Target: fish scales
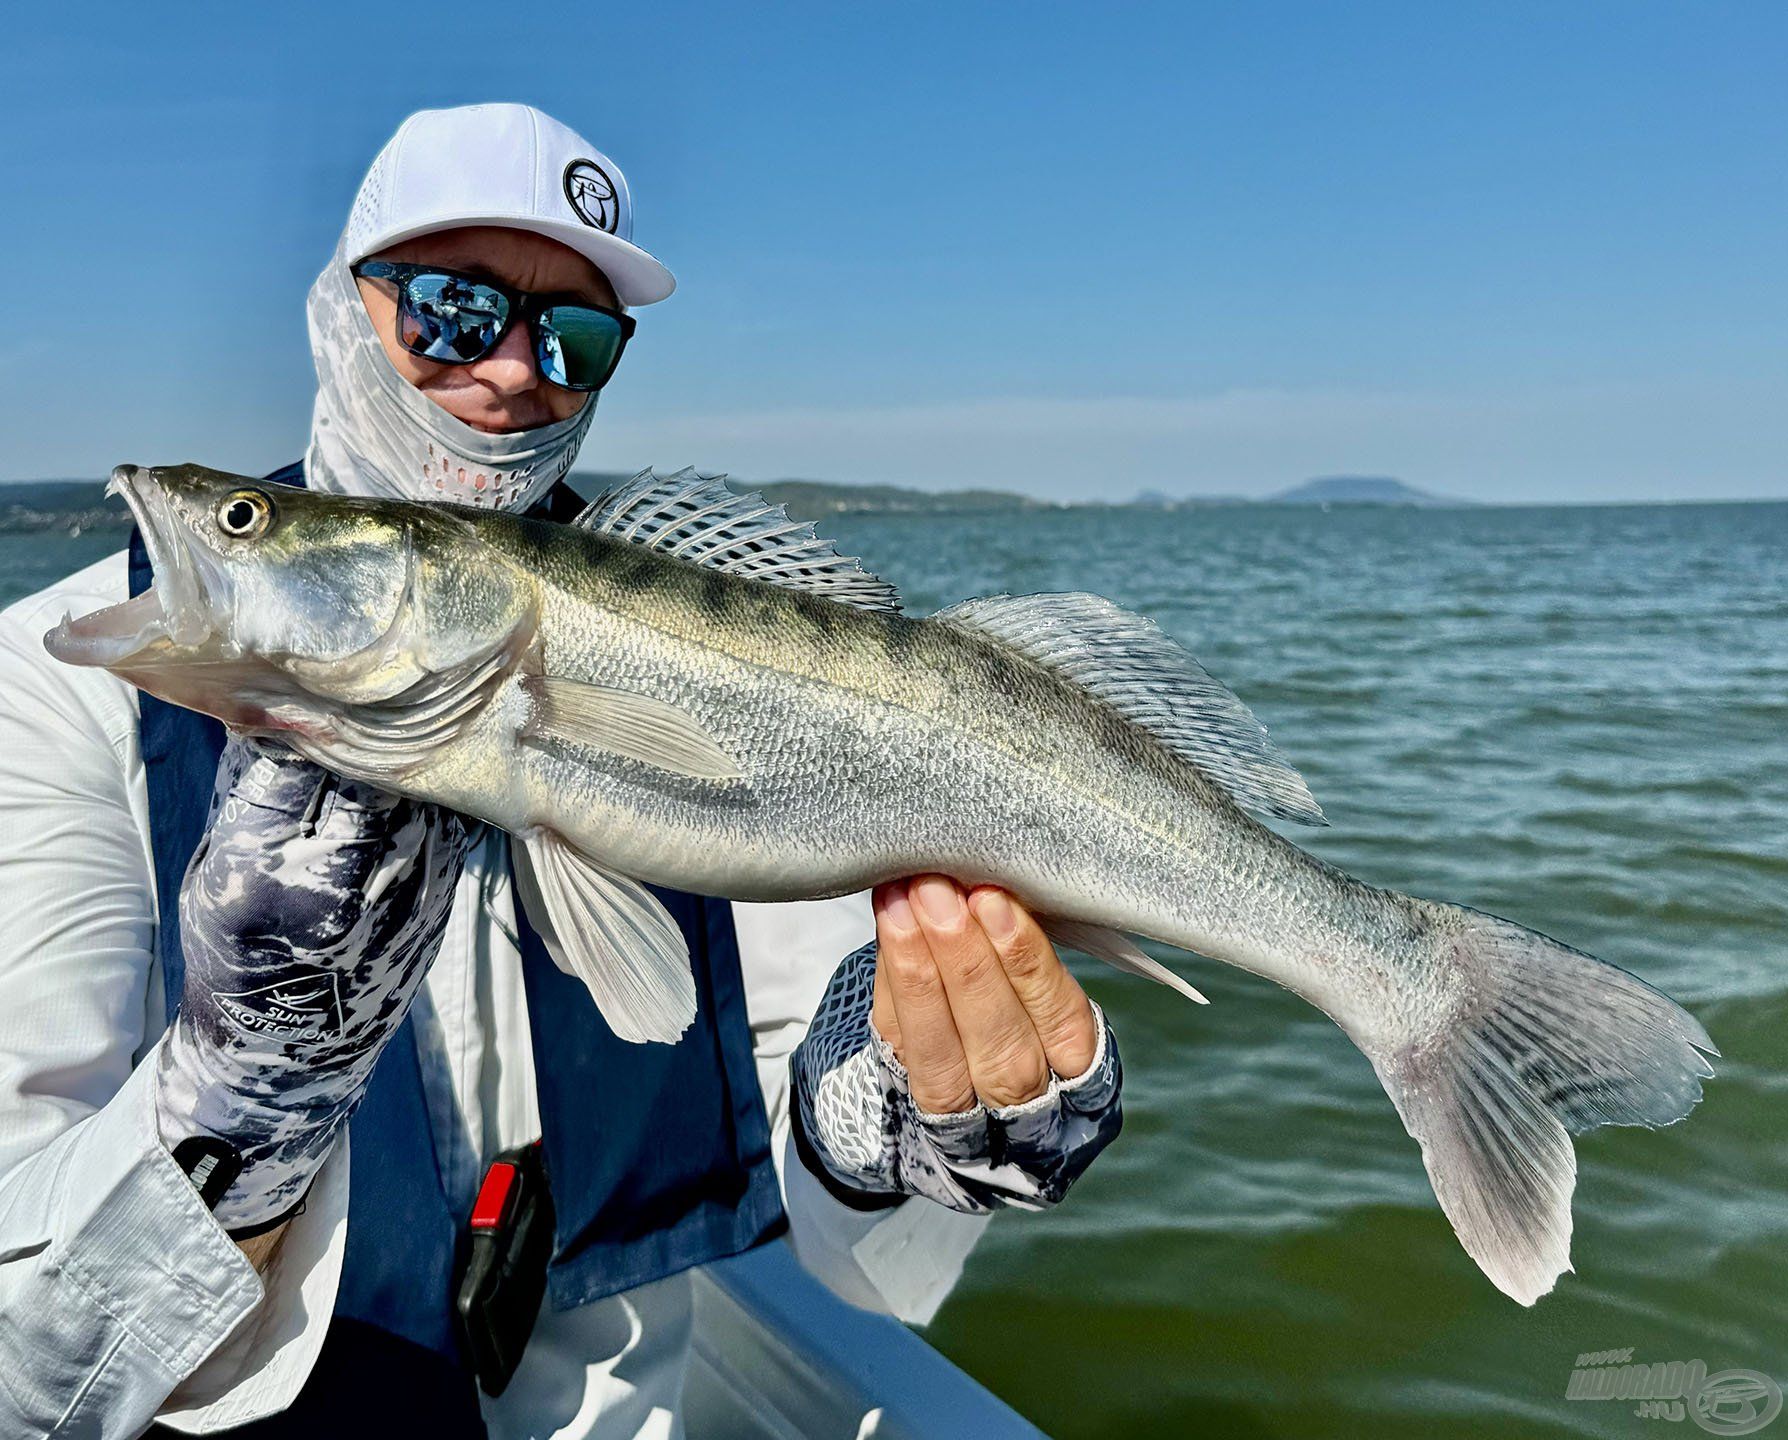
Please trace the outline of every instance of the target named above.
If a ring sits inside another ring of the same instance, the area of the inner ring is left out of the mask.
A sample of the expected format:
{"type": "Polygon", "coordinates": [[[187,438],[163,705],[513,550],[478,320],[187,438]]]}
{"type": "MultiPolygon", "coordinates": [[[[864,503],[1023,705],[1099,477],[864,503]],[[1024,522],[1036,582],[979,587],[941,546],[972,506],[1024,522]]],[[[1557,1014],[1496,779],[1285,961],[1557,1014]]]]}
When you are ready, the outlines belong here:
{"type": "Polygon", "coordinates": [[[1002,880],[1041,911],[1072,908],[1090,920],[1199,951],[1248,952],[1253,969],[1336,1013],[1349,995],[1329,982],[1335,957],[1350,949],[1382,954],[1352,941],[1367,916],[1384,930],[1408,919],[1385,895],[1329,869],[1238,810],[1201,772],[1073,685],[985,639],[937,622],[862,610],[692,567],[602,536],[540,530],[484,516],[480,522],[548,587],[542,629],[547,669],[592,683],[633,688],[688,707],[727,748],[752,757],[750,806],[718,808],[700,786],[678,785],[638,764],[590,768],[583,756],[552,755],[534,788],[542,821],[603,846],[602,833],[661,807],[662,824],[614,858],[630,874],[680,888],[716,887],[744,899],[783,900],[846,892],[901,875],[938,870],[972,881],[1002,880]],[[999,835],[1000,872],[985,869],[988,829],[999,835]],[[1331,904],[1344,908],[1345,924],[1318,924],[1331,904]],[[714,854],[737,858],[715,886],[714,854]],[[1087,915],[1088,890],[1102,903],[1087,915]]]}

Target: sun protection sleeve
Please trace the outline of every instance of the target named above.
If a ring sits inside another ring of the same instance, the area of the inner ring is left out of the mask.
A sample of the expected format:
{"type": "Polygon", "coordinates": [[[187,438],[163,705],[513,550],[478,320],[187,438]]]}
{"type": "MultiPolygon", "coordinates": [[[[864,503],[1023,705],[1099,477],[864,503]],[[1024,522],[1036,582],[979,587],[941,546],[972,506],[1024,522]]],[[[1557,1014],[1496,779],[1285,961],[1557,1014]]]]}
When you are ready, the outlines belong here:
{"type": "Polygon", "coordinates": [[[933,1115],[919,1109],[911,1097],[905,1069],[871,1023],[877,947],[871,941],[847,957],[834,976],[807,1035],[793,1055],[795,1141],[809,1166],[844,1202],[873,1205],[899,1195],[918,1195],[956,1211],[979,1214],[1004,1206],[1039,1210],[1056,1204],[1121,1127],[1121,1069],[1116,1040],[1098,1005],[1092,1004],[1098,1033],[1094,1058],[1081,1076],[1052,1076],[1046,1090],[1034,1099],[1009,1107],[976,1106],[955,1114],[933,1115]]]}
{"type": "Polygon", "coordinates": [[[451,811],[390,795],[326,772],[281,747],[233,739],[220,761],[210,826],[187,871],[180,899],[185,975],[179,1012],[162,1046],[157,1072],[156,1112],[163,1139],[171,1148],[192,1135],[222,1138],[241,1156],[241,1172],[214,1208],[220,1222],[233,1231],[264,1225],[295,1207],[360,1099],[378,1057],[400,1024],[439,946],[467,847],[466,827],[451,811]]]}
{"type": "Polygon", "coordinates": [[[194,1386],[223,1403],[208,1419],[236,1424],[284,1408],[310,1371],[334,1299],[344,1238],[347,1180],[345,1147],[318,1176],[307,1211],[288,1227],[278,1258],[260,1276],[220,1227],[158,1137],[152,1091],[164,1006],[152,954],[157,904],[148,847],[147,801],[131,691],[109,674],[63,667],[44,654],[40,636],[69,608],[79,613],[124,597],[125,569],[121,553],[0,614],[0,990],[0,1434],[129,1437],[189,1402],[168,1398],[194,1386]]]}

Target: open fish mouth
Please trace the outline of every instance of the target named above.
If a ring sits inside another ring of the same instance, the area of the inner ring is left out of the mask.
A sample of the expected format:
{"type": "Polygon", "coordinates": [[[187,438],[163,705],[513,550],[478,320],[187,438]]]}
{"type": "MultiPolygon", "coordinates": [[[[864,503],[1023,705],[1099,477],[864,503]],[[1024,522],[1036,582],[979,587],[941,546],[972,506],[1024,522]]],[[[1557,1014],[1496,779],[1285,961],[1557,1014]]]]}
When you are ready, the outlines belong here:
{"type": "Polygon", "coordinates": [[[208,585],[223,581],[215,566],[205,565],[184,533],[185,526],[150,469],[122,464],[113,470],[105,493],[122,495],[144,539],[153,572],[152,586],[138,596],[80,617],[67,617],[45,636],[46,649],[65,663],[112,668],[127,663],[153,663],[158,650],[170,661],[187,657],[215,635],[208,585]]]}

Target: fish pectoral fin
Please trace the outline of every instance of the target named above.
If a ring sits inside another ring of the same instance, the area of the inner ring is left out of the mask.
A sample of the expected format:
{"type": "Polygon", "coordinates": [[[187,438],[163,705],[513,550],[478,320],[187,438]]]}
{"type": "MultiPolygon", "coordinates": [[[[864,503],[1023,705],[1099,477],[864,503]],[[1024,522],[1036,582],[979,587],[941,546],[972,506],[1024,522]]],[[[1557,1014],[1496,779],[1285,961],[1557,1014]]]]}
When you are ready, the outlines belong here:
{"type": "Polygon", "coordinates": [[[1246,810],[1303,824],[1326,825],[1326,819],[1302,778],[1279,751],[1249,707],[1152,621],[1091,593],[1067,592],[971,599],[937,612],[934,621],[989,638],[1068,680],[1152,736],[1169,751],[1198,769],[1246,810]]]}
{"type": "Polygon", "coordinates": [[[1059,917],[1041,916],[1038,922],[1053,944],[1085,953],[1102,960],[1121,971],[1153,980],[1170,988],[1199,1004],[1209,1004],[1207,997],[1169,968],[1149,956],[1124,934],[1112,929],[1059,917]]]}
{"type": "Polygon", "coordinates": [[[632,1042],[674,1043],[687,1029],[696,1013],[696,994],[688,945],[679,927],[656,897],[637,880],[607,872],[553,832],[543,830],[522,838],[514,853],[516,885],[529,917],[558,967],[586,984],[600,1013],[618,1038],[632,1042]]]}
{"type": "Polygon", "coordinates": [[[552,739],[605,750],[690,778],[713,781],[729,781],[743,778],[743,770],[692,716],[670,704],[632,692],[546,675],[527,675],[520,682],[530,703],[529,715],[518,731],[524,740],[552,739]]]}

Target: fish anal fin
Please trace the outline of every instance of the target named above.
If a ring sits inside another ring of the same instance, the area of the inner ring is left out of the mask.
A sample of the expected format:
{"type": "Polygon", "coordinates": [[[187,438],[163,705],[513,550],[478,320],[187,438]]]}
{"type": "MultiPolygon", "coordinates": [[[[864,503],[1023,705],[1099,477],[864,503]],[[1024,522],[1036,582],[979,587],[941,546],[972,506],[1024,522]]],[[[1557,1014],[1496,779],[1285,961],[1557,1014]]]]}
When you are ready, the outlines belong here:
{"type": "Polygon", "coordinates": [[[1113,929],[1055,916],[1039,917],[1039,923],[1054,945],[1084,952],[1102,960],[1121,971],[1143,977],[1165,985],[1198,1004],[1209,1004],[1207,997],[1170,969],[1146,954],[1129,937],[1113,929]]]}

